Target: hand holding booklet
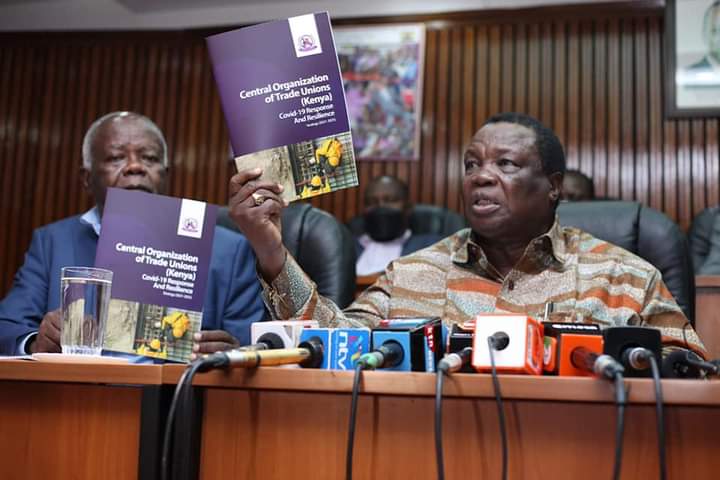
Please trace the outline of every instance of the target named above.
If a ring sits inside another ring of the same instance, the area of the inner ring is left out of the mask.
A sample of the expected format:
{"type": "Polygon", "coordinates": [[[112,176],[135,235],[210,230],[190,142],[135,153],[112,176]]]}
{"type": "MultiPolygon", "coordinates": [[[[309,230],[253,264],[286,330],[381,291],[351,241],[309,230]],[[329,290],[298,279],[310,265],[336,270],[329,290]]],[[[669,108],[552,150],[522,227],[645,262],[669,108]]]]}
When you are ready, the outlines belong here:
{"type": "Polygon", "coordinates": [[[137,191],[110,188],[108,192],[104,209],[101,231],[94,265],[114,271],[113,284],[103,348],[109,350],[184,362],[189,361],[192,352],[193,334],[201,329],[202,311],[209,272],[217,212],[217,206],[197,201],[150,194],[137,191]]]}
{"type": "Polygon", "coordinates": [[[207,37],[207,44],[238,170],[263,168],[262,178],[284,185],[283,197],[290,201],[359,185],[342,79],[328,14],[324,12],[265,23],[207,37]]]}

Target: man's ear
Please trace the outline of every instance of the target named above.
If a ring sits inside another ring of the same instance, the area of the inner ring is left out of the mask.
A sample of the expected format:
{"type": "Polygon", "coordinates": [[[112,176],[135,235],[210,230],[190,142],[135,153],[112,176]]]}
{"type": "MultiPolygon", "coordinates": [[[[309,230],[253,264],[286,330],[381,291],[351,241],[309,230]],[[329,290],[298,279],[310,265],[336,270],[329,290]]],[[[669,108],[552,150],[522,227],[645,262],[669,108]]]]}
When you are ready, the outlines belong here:
{"type": "Polygon", "coordinates": [[[79,171],[82,184],[87,193],[92,193],[90,187],[90,171],[88,170],[84,167],[80,167],[80,171],[79,171]]]}
{"type": "Polygon", "coordinates": [[[561,198],[562,194],[562,187],[564,174],[561,172],[555,172],[547,176],[551,184],[551,188],[549,194],[550,198],[553,202],[557,202],[561,198]]]}

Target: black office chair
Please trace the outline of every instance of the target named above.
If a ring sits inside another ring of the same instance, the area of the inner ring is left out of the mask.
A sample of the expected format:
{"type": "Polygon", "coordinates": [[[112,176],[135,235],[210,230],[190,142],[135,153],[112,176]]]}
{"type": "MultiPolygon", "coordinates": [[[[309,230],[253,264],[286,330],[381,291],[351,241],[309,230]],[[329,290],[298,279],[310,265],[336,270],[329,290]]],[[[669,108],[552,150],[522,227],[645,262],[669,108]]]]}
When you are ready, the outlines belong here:
{"type": "Polygon", "coordinates": [[[662,274],[663,280],[690,322],[694,324],[695,283],[691,257],[686,237],[678,225],[661,212],[635,202],[621,201],[590,201],[586,202],[561,202],[557,212],[562,225],[580,228],[598,238],[612,243],[638,255],[656,267],[662,274]]]}
{"type": "Polygon", "coordinates": [[[688,239],[693,260],[694,270],[697,275],[718,275],[720,272],[715,271],[716,265],[704,265],[707,259],[711,248],[711,239],[713,235],[714,224],[717,216],[720,211],[720,207],[716,206],[703,209],[693,220],[688,233],[688,239]]]}
{"type": "MultiPolygon", "coordinates": [[[[285,246],[301,267],[316,284],[320,294],[332,300],[342,309],[350,304],[354,298],[356,275],[355,271],[356,257],[354,241],[349,230],[330,214],[307,203],[293,202],[282,212],[282,238],[285,246]]],[[[229,216],[227,207],[220,207],[218,214],[217,224],[233,230],[239,231],[229,216]]]]}
{"type": "MultiPolygon", "coordinates": [[[[433,234],[438,235],[443,238],[450,235],[467,226],[465,219],[463,216],[447,208],[428,204],[416,204],[413,208],[410,217],[410,228],[413,234],[433,234]]],[[[365,233],[364,220],[363,215],[359,215],[352,218],[347,224],[353,234],[358,237],[365,233]]]]}

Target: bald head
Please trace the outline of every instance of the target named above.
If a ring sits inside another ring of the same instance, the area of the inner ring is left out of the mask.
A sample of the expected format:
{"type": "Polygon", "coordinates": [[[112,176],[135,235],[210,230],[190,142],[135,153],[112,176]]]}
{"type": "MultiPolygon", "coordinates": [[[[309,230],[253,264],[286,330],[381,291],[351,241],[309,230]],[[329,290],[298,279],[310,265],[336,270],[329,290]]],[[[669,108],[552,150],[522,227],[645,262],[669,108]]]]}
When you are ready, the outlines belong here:
{"type": "Polygon", "coordinates": [[[162,159],[164,167],[168,167],[167,148],[167,144],[164,135],[157,125],[147,117],[138,113],[126,111],[116,111],[104,115],[93,122],[87,130],[83,139],[82,152],[83,168],[90,171],[93,160],[92,146],[100,128],[108,123],[122,121],[126,119],[134,119],[141,124],[150,132],[156,136],[162,148],[162,159]]]}
{"type": "Polygon", "coordinates": [[[380,206],[394,208],[402,210],[408,210],[410,206],[409,201],[408,187],[404,182],[395,177],[386,175],[375,178],[369,183],[364,192],[365,210],[380,206]]]}
{"type": "Polygon", "coordinates": [[[104,206],[106,191],[109,187],[140,190],[150,193],[165,193],[167,182],[167,152],[166,143],[161,131],[151,120],[142,115],[130,112],[114,112],[100,118],[92,124],[85,136],[83,144],[83,183],[87,191],[93,196],[98,207],[102,210],[104,206]]]}

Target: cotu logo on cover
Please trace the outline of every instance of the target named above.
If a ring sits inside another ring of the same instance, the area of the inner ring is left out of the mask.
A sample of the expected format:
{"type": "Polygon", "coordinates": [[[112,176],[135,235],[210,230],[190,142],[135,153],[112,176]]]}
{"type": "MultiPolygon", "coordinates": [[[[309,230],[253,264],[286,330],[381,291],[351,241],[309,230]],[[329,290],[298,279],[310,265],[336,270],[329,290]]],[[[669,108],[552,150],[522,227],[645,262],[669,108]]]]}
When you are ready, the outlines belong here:
{"type": "Polygon", "coordinates": [[[304,34],[299,37],[298,42],[298,47],[299,51],[304,52],[312,51],[317,48],[316,43],[312,35],[304,34]]]}
{"type": "Polygon", "coordinates": [[[182,225],[182,229],[185,231],[194,233],[198,232],[198,223],[197,219],[188,217],[184,219],[182,225]]]}

